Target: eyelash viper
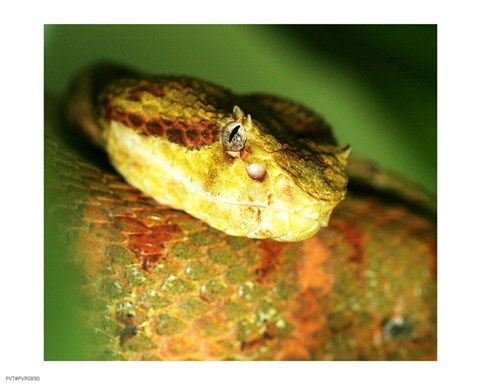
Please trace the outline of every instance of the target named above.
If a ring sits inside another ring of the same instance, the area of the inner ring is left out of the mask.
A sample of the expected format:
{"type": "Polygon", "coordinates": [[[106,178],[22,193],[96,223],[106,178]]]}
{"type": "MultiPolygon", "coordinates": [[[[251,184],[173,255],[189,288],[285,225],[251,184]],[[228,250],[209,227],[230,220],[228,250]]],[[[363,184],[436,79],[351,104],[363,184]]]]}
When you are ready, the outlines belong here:
{"type": "MultiPolygon", "coordinates": [[[[124,80],[108,85],[96,101],[75,90],[73,115],[94,142],[100,145],[105,138],[98,134],[97,124],[107,120],[134,127],[146,138],[152,131],[175,143],[187,143],[198,148],[184,151],[200,152],[203,146],[217,143],[218,158],[235,165],[235,172],[259,185],[272,176],[272,168],[255,146],[249,119],[271,135],[265,124],[276,124],[282,150],[276,161],[285,167],[292,166],[289,175],[307,176],[311,172],[295,165],[302,159],[331,178],[320,178],[337,204],[327,226],[298,243],[230,236],[183,212],[158,203],[125,182],[107,162],[105,156],[89,147],[58,118],[58,107],[53,101],[46,104],[54,109],[46,112],[45,157],[46,208],[46,221],[59,229],[53,246],[61,249],[70,266],[81,272],[83,279],[80,289],[85,300],[84,310],[92,331],[88,336],[91,359],[162,360],[386,360],[417,360],[434,359],[436,355],[436,220],[422,214],[414,203],[363,184],[357,190],[352,183],[344,200],[344,168],[348,149],[336,146],[330,129],[319,116],[299,104],[273,96],[255,95],[245,97],[247,108],[239,104],[239,98],[221,88],[199,80],[176,78],[178,85],[168,101],[171,114],[178,114],[177,119],[154,119],[159,101],[167,92],[157,78],[135,76],[135,82],[124,80]],[[184,119],[185,105],[177,107],[173,100],[189,97],[182,89],[193,84],[201,90],[202,100],[207,100],[210,120],[200,118],[194,111],[199,99],[190,98],[192,123],[184,119]],[[137,111],[112,107],[110,96],[116,93],[130,96],[129,105],[141,105],[137,111]],[[263,181],[250,177],[247,166],[258,163],[266,164],[266,176],[263,181]],[[228,126],[229,130],[224,136],[234,144],[229,148],[220,145],[222,129],[228,126]],[[242,153],[244,137],[236,137],[245,126],[247,153],[242,153]],[[298,133],[292,144],[287,144],[291,134],[284,127],[298,133]],[[223,123],[220,128],[208,123],[216,119],[223,123]],[[219,108],[224,119],[216,117],[214,107],[219,108]],[[232,104],[241,107],[234,117],[232,104]]],[[[103,80],[126,74],[124,69],[99,66],[95,69],[103,80]]],[[[308,181],[301,181],[300,186],[307,189],[308,181]]],[[[88,79],[93,86],[97,80],[93,77],[88,79]]]]}

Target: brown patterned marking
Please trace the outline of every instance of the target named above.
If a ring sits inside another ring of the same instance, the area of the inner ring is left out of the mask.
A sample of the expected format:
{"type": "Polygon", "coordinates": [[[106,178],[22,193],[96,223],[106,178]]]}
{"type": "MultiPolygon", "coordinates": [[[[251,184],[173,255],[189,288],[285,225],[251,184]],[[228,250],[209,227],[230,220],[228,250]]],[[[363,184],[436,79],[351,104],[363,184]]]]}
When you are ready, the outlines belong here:
{"type": "Polygon", "coordinates": [[[149,93],[157,97],[161,97],[165,95],[165,91],[164,86],[162,83],[157,83],[159,82],[151,83],[143,81],[138,87],[134,88],[133,88],[129,91],[130,96],[140,96],[141,98],[142,93],[145,92],[149,93]]]}
{"type": "Polygon", "coordinates": [[[260,253],[259,264],[256,269],[257,279],[260,283],[265,282],[270,275],[275,272],[279,263],[279,255],[283,249],[287,246],[287,243],[279,242],[273,240],[267,239],[265,240],[260,240],[259,243],[259,255],[260,253]]]}
{"type": "Polygon", "coordinates": [[[298,153],[290,149],[284,149],[284,151],[283,151],[287,156],[288,157],[294,161],[298,161],[301,157],[298,154],[298,153]]]}
{"type": "Polygon", "coordinates": [[[186,133],[187,137],[188,138],[190,142],[195,142],[197,141],[199,136],[199,132],[197,130],[193,129],[187,129],[186,133]]]}
{"type": "Polygon", "coordinates": [[[105,108],[105,116],[108,122],[109,121],[113,120],[118,121],[127,124],[126,122],[127,120],[127,116],[126,112],[122,109],[118,107],[113,106],[107,103],[106,107],[105,108]]]}
{"type": "Polygon", "coordinates": [[[127,96],[127,100],[135,102],[140,102],[142,98],[142,92],[140,89],[136,88],[129,90],[129,95],[127,96]]]}
{"type": "Polygon", "coordinates": [[[176,143],[180,145],[184,145],[186,144],[181,130],[177,128],[171,128],[166,131],[166,136],[169,141],[176,143]]]}
{"type": "Polygon", "coordinates": [[[130,236],[129,237],[129,245],[133,251],[137,254],[138,257],[143,259],[143,256],[148,255],[152,255],[160,253],[164,251],[163,243],[169,240],[171,236],[166,236],[158,234],[155,235],[151,234],[147,235],[141,234],[135,234],[130,236]]]}
{"type": "MultiPolygon", "coordinates": [[[[410,214],[400,218],[402,222],[383,225],[389,210],[378,201],[367,205],[365,198],[359,199],[351,194],[332,222],[354,223],[365,231],[365,242],[385,241],[384,247],[368,257],[370,262],[382,262],[400,253],[406,256],[384,264],[385,281],[395,281],[388,290],[363,290],[363,282],[345,277],[358,275],[367,265],[341,261],[343,257],[350,257],[352,252],[346,238],[329,225],[311,239],[299,244],[288,243],[286,248],[275,253],[264,243],[268,250],[262,250],[256,241],[248,242],[248,256],[230,258],[224,269],[235,265],[258,271],[265,281],[262,285],[254,280],[254,301],[249,301],[242,319],[253,320],[253,329],[265,326],[267,331],[262,335],[255,332],[244,340],[238,340],[237,320],[226,322],[224,316],[212,316],[204,324],[216,329],[226,324],[233,326],[224,334],[206,337],[203,327],[196,328],[193,320],[176,312],[184,293],[180,290],[172,292],[172,303],[166,308],[146,307],[145,294],[150,290],[158,290],[163,273],[150,267],[164,258],[171,259],[172,274],[183,276],[190,260],[174,257],[171,246],[201,225],[185,214],[163,208],[158,212],[153,209],[153,202],[138,193],[130,195],[130,189],[125,187],[127,203],[118,189],[119,177],[109,176],[83,178],[78,175],[87,172],[98,173],[97,168],[80,169],[79,156],[70,157],[68,170],[86,186],[85,195],[80,197],[94,202],[81,205],[85,219],[75,219],[73,229],[80,237],[67,245],[80,250],[74,260],[85,272],[87,293],[89,297],[88,313],[93,325],[111,336],[122,334],[122,346],[109,341],[95,345],[95,351],[109,351],[91,357],[98,359],[116,355],[129,360],[153,359],[166,360],[210,359],[223,360],[237,356],[244,360],[260,357],[267,359],[362,359],[397,358],[414,360],[425,359],[436,350],[435,335],[435,285],[424,256],[435,260],[434,255],[427,256],[428,244],[409,241],[402,245],[402,238],[418,235],[408,232],[416,217],[410,214]],[[392,306],[399,296],[405,298],[405,309],[418,323],[416,340],[376,344],[371,336],[386,312],[391,312],[392,306]],[[136,280],[123,272],[132,265],[129,237],[143,230],[143,226],[132,221],[132,230],[128,229],[128,220],[121,219],[122,230],[118,230],[114,223],[121,216],[141,221],[147,228],[143,234],[147,240],[162,249],[154,240],[174,236],[164,244],[165,249],[157,253],[139,254],[134,266],[150,268],[149,278],[139,287],[136,280]],[[274,307],[288,325],[288,333],[281,329],[275,334],[274,320],[260,324],[261,317],[256,317],[258,306],[264,299],[275,300],[274,307]],[[163,311],[176,317],[186,325],[184,332],[173,336],[166,336],[158,334],[158,314],[163,311]],[[134,318],[115,318],[117,304],[128,301],[148,312],[144,314],[137,310],[134,318]],[[353,328],[336,320],[332,328],[330,314],[336,314],[339,310],[353,322],[353,328]],[[123,199],[121,203],[106,196],[107,200],[95,199],[96,194],[108,190],[123,199]],[[179,233],[171,234],[162,224],[179,224],[179,233]],[[122,289],[116,293],[104,289],[103,280],[122,289]],[[361,313],[346,311],[354,302],[362,307],[361,313]],[[277,295],[279,287],[289,290],[284,300],[277,295]],[[135,337],[135,326],[146,330],[135,337]],[[241,341],[245,341],[243,354],[239,349],[241,341]],[[419,278],[418,283],[411,284],[411,278],[419,278]],[[419,273],[409,274],[413,267],[419,273]],[[354,339],[355,345],[345,348],[354,339]]],[[[225,280],[225,289],[221,295],[206,290],[209,314],[225,314],[225,302],[239,300],[237,286],[225,280]]],[[[218,232],[218,249],[238,253],[227,246],[227,236],[218,232]]],[[[200,300],[204,298],[201,288],[203,283],[191,281],[195,288],[189,295],[200,300]]],[[[186,130],[197,131],[200,140],[202,128],[185,123],[185,138],[191,140],[186,130]]],[[[205,265],[210,268],[221,268],[205,259],[205,265]]],[[[73,203],[69,195],[62,192],[61,196],[73,203]]],[[[419,240],[425,236],[417,225],[419,240]]],[[[187,250],[196,250],[187,241],[187,250]]],[[[79,209],[76,203],[72,207],[75,214],[79,209]]]]}
{"type": "Polygon", "coordinates": [[[365,247],[365,234],[364,230],[360,227],[352,223],[342,222],[332,222],[331,226],[339,231],[344,237],[347,243],[352,249],[352,255],[350,258],[350,260],[357,263],[361,263],[364,259],[365,247]]]}
{"type": "Polygon", "coordinates": [[[206,129],[201,131],[201,138],[202,136],[205,141],[211,141],[212,139],[212,132],[209,130],[206,129]]]}
{"type": "Polygon", "coordinates": [[[130,113],[132,114],[129,114],[128,118],[132,125],[136,127],[141,127],[144,123],[144,121],[142,117],[136,114],[130,113]]]}
{"type": "Polygon", "coordinates": [[[115,228],[121,231],[127,232],[127,230],[129,234],[142,234],[147,233],[148,229],[142,222],[137,219],[130,217],[117,217],[115,221],[115,228]]]}
{"type": "Polygon", "coordinates": [[[220,129],[216,124],[216,121],[209,121],[205,120],[193,123],[182,120],[172,120],[164,118],[152,118],[145,121],[141,115],[127,111],[109,104],[107,104],[104,110],[104,115],[107,121],[116,121],[133,129],[142,135],[149,136],[163,137],[170,141],[188,148],[193,148],[197,149],[204,145],[209,145],[218,140],[220,129]]]}
{"type": "Polygon", "coordinates": [[[129,233],[128,240],[130,247],[142,261],[142,265],[149,266],[153,263],[157,262],[164,253],[164,244],[174,238],[176,234],[180,232],[181,230],[177,224],[163,224],[148,229],[143,233],[129,233]]]}
{"type": "Polygon", "coordinates": [[[160,120],[151,120],[146,123],[146,130],[152,134],[152,135],[161,137],[165,136],[165,132],[166,132],[164,128],[160,122],[160,120]]]}
{"type": "Polygon", "coordinates": [[[328,164],[325,162],[321,156],[314,156],[312,161],[314,161],[319,167],[324,168],[328,168],[328,164]]]}
{"type": "MultiPolygon", "coordinates": [[[[311,161],[315,163],[322,168],[326,168],[329,166],[320,155],[317,155],[308,151],[299,149],[293,149],[286,144],[283,144],[283,153],[290,159],[295,162],[299,161],[301,158],[305,161],[311,161]]],[[[304,140],[300,141],[307,145],[309,144],[304,140]]]]}
{"type": "Polygon", "coordinates": [[[164,119],[165,120],[162,120],[163,125],[168,129],[169,128],[176,124],[176,121],[172,120],[168,120],[164,119]]]}
{"type": "Polygon", "coordinates": [[[240,347],[243,352],[259,350],[262,346],[266,345],[268,341],[274,338],[275,337],[267,332],[266,332],[259,337],[255,339],[246,341],[242,341],[240,347]]]}
{"type": "Polygon", "coordinates": [[[146,255],[142,257],[142,269],[143,269],[148,272],[152,269],[151,268],[166,258],[164,254],[153,254],[149,255],[146,255]]]}

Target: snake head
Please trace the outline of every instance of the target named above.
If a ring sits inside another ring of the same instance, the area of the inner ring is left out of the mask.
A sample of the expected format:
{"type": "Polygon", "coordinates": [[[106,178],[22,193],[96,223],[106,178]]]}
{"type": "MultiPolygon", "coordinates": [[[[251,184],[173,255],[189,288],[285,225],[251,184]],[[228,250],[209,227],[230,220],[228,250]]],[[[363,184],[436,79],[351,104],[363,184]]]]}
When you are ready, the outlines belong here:
{"type": "MultiPolygon", "coordinates": [[[[237,105],[227,113],[226,105],[232,96],[212,85],[185,78],[159,79],[150,80],[129,79],[105,92],[105,97],[100,99],[100,120],[105,148],[114,166],[129,183],[163,204],[182,210],[231,235],[255,238],[269,238],[281,241],[299,241],[311,236],[322,226],[327,225],[332,209],[345,197],[347,180],[344,170],[349,150],[311,137],[297,139],[290,124],[262,113],[266,109],[247,102],[245,112],[237,105]]],[[[299,120],[303,119],[302,114],[294,114],[299,120]]]]}
{"type": "Polygon", "coordinates": [[[225,196],[224,201],[230,205],[236,219],[241,222],[241,229],[234,227],[232,218],[230,218],[230,228],[226,228],[226,232],[235,235],[243,235],[254,238],[273,238],[280,241],[298,241],[311,236],[322,226],[327,226],[332,210],[345,197],[347,181],[344,169],[350,152],[349,147],[338,147],[329,143],[323,144],[311,138],[297,139],[284,130],[281,125],[273,121],[266,123],[253,119],[236,105],[229,121],[225,121],[221,134],[222,147],[227,157],[224,161],[223,171],[215,173],[216,184],[222,185],[225,196]]]}

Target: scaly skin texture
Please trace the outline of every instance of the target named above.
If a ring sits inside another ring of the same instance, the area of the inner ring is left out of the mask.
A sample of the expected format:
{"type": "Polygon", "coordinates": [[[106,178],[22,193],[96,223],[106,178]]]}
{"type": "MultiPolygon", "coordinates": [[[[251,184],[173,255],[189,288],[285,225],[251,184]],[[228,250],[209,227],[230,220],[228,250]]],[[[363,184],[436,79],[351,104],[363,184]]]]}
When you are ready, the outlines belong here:
{"type": "MultiPolygon", "coordinates": [[[[55,196],[50,212],[66,211],[59,226],[59,243],[65,246],[65,258],[84,275],[82,291],[85,296],[85,313],[91,328],[91,359],[148,360],[386,360],[417,360],[436,359],[436,230],[434,222],[417,214],[414,209],[398,200],[387,200],[373,193],[356,193],[353,189],[334,212],[328,227],[322,229],[313,237],[298,243],[286,243],[229,236],[182,212],[160,205],[124,182],[102,159],[78,148],[78,141],[71,142],[46,124],[45,157],[47,194],[55,196]]],[[[278,112],[299,109],[295,104],[286,103],[278,112]]]]}
{"type": "MultiPolygon", "coordinates": [[[[241,97],[210,83],[186,77],[160,77],[132,74],[110,81],[94,93],[95,117],[90,127],[98,126],[98,134],[94,128],[88,130],[106,150],[114,167],[129,183],[160,202],[184,211],[231,235],[259,238],[271,238],[281,241],[298,241],[310,237],[322,226],[327,225],[332,210],[345,196],[347,179],[344,171],[349,149],[336,147],[328,128],[320,119],[303,119],[301,125],[321,134],[308,137],[293,134],[295,127],[275,110],[278,100],[265,96],[241,97]],[[230,125],[241,127],[246,143],[234,151],[223,149],[229,145],[229,134],[223,130],[230,125]],[[248,170],[251,166],[263,168],[266,173],[260,177],[252,177],[248,170]]],[[[71,111],[82,97],[92,98],[86,79],[94,78],[99,69],[95,67],[77,78],[71,111]]],[[[315,117],[313,113],[303,107],[303,115],[315,117]]],[[[73,121],[80,121],[80,117],[73,112],[73,121]]]]}

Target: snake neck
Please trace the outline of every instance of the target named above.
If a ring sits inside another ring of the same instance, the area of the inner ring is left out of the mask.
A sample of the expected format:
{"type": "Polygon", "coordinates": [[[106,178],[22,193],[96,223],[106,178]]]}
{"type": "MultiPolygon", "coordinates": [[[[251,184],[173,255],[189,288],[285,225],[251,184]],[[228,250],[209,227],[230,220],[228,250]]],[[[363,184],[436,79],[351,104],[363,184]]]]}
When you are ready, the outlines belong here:
{"type": "Polygon", "coordinates": [[[82,72],[74,79],[69,88],[67,93],[66,110],[68,120],[72,127],[85,136],[95,145],[104,148],[105,144],[101,131],[101,127],[98,123],[98,113],[96,104],[100,94],[108,84],[120,78],[127,77],[138,77],[138,73],[129,68],[107,63],[103,63],[88,68],[82,72]]]}

